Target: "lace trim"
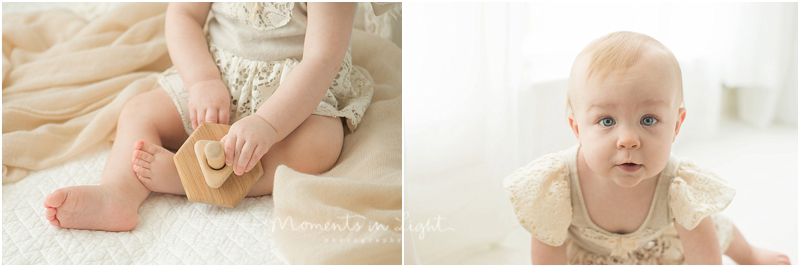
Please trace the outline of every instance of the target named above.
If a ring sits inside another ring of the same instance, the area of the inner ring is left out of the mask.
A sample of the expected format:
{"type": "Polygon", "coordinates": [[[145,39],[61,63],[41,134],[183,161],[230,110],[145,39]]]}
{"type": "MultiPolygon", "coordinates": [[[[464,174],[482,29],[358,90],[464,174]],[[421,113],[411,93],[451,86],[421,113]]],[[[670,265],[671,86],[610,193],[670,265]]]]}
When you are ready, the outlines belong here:
{"type": "Polygon", "coordinates": [[[178,76],[177,70],[172,66],[157,76],[158,83],[169,96],[177,110],[181,119],[185,132],[190,135],[193,131],[189,117],[187,101],[189,96],[178,76]]]}
{"type": "Polygon", "coordinates": [[[637,249],[624,254],[626,256],[607,255],[592,253],[585,250],[577,246],[572,245],[569,249],[573,251],[568,264],[648,264],[652,265],[661,264],[682,264],[684,260],[682,248],[679,239],[672,237],[660,237],[653,239],[637,249]]]}
{"type": "Polygon", "coordinates": [[[640,232],[628,235],[622,235],[612,236],[594,229],[586,227],[581,227],[579,231],[584,239],[595,243],[611,250],[611,256],[618,257],[622,259],[626,259],[630,256],[629,254],[641,246],[639,240],[648,240],[657,237],[660,233],[657,231],[649,228],[645,229],[640,232]]]}
{"type": "MultiPolygon", "coordinates": [[[[641,246],[625,254],[627,256],[601,254],[590,252],[578,246],[571,242],[568,248],[568,252],[570,256],[569,263],[572,264],[649,264],[653,265],[668,264],[684,264],[684,251],[682,245],[675,229],[673,226],[669,226],[656,232],[652,238],[643,235],[641,241],[651,240],[647,242],[642,242],[641,246]]],[[[725,217],[718,215],[712,215],[721,251],[726,251],[732,239],[733,226],[731,221],[725,217]]]]}
{"type": "Polygon", "coordinates": [[[239,2],[235,3],[227,3],[227,7],[224,12],[226,17],[240,21],[241,23],[249,25],[260,30],[271,30],[279,28],[288,24],[292,17],[292,11],[294,6],[294,2],[269,2],[255,3],[251,2],[241,3],[239,2]]]}
{"type": "MultiPolygon", "coordinates": [[[[373,88],[371,83],[364,74],[357,69],[352,67],[350,60],[347,60],[343,65],[323,100],[318,106],[315,112],[334,114],[341,114],[338,116],[347,118],[346,120],[348,128],[351,132],[356,129],[370,103],[373,96],[373,88]],[[333,101],[338,105],[324,105],[333,101]]],[[[346,54],[346,58],[350,59],[349,49],[346,54]]]]}
{"type": "Polygon", "coordinates": [[[572,216],[572,210],[569,187],[566,177],[566,165],[557,154],[551,154],[540,157],[524,167],[517,170],[511,175],[504,179],[504,186],[508,194],[518,220],[521,225],[536,238],[546,244],[553,246],[559,246],[566,240],[572,216]]]}
{"type": "MultiPolygon", "coordinates": [[[[264,61],[250,60],[234,55],[215,46],[210,44],[210,51],[214,60],[220,71],[221,76],[230,93],[231,99],[231,123],[256,112],[266,99],[273,94],[283,80],[300,61],[292,58],[278,61],[264,61]]],[[[349,49],[348,49],[340,69],[323,98],[313,113],[317,115],[340,117],[346,117],[348,127],[352,132],[356,129],[371,101],[373,94],[373,88],[370,82],[362,73],[352,66],[352,61],[349,49]]]]}
{"type": "Polygon", "coordinates": [[[720,178],[710,171],[694,164],[694,163],[686,161],[681,164],[677,171],[677,177],[674,178],[670,186],[669,199],[669,205],[676,222],[680,223],[685,228],[690,230],[695,228],[700,222],[704,218],[710,215],[724,210],[732,200],[735,194],[735,190],[731,188],[720,178]]]}

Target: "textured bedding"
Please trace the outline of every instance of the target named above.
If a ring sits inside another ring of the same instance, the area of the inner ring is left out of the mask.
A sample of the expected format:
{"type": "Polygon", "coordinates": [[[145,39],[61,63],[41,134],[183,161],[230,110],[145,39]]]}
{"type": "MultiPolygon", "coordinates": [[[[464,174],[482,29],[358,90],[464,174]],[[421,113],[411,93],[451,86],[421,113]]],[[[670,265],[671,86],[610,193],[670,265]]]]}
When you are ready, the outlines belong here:
{"type": "Polygon", "coordinates": [[[111,146],[109,142],[76,159],[45,170],[32,172],[24,179],[16,183],[3,185],[3,264],[284,264],[273,252],[271,229],[272,225],[273,200],[271,196],[246,198],[234,209],[219,208],[209,205],[189,202],[182,196],[153,193],[146,199],[138,211],[139,221],[135,229],[129,232],[111,232],[63,229],[51,226],[44,218],[43,200],[46,195],[58,188],[75,185],[96,184],[111,146]]]}

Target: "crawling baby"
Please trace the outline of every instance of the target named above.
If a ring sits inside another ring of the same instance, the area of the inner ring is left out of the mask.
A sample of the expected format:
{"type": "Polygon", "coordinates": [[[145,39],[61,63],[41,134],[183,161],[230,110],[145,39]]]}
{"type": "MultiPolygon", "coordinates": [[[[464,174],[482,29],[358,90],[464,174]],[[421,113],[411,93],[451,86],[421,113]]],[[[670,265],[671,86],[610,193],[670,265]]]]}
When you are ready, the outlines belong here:
{"type": "Polygon", "coordinates": [[[519,222],[532,234],[531,257],[534,264],[720,264],[723,253],[740,264],[790,264],[787,255],[751,246],[731,221],[717,214],[728,206],[736,192],[711,171],[671,154],[671,146],[685,118],[681,72],[678,62],[670,50],[658,41],[646,35],[632,32],[614,32],[591,42],[575,59],[569,78],[567,92],[568,123],[577,140],[577,145],[564,151],[540,157],[505,179],[504,183],[519,222]]]}

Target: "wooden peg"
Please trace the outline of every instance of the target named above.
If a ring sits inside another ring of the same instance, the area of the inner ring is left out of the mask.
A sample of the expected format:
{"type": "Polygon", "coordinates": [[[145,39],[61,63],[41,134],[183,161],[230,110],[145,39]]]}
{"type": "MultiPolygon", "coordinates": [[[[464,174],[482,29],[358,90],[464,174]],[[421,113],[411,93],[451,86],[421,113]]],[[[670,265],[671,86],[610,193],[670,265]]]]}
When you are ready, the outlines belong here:
{"type": "Polygon", "coordinates": [[[208,142],[205,147],[204,150],[208,165],[214,170],[218,170],[222,169],[225,165],[225,156],[222,143],[220,142],[215,141],[211,142],[208,142]]]}
{"type": "Polygon", "coordinates": [[[209,187],[214,188],[218,188],[223,185],[233,171],[232,166],[225,166],[224,152],[221,148],[222,146],[220,142],[208,140],[198,140],[195,144],[195,148],[197,159],[206,182],[209,187]]]}

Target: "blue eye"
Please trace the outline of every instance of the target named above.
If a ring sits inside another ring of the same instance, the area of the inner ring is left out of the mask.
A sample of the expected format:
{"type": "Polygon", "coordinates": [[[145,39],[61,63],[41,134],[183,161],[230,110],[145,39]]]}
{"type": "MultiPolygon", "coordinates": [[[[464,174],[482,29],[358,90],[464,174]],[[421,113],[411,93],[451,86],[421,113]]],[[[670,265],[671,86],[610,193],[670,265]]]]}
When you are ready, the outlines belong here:
{"type": "Polygon", "coordinates": [[[607,127],[613,126],[615,123],[615,121],[611,118],[602,118],[602,119],[597,122],[602,126],[607,127]]]}
{"type": "Polygon", "coordinates": [[[655,124],[658,120],[655,118],[651,116],[647,116],[642,118],[640,123],[643,125],[647,126],[651,126],[655,124]]]}

